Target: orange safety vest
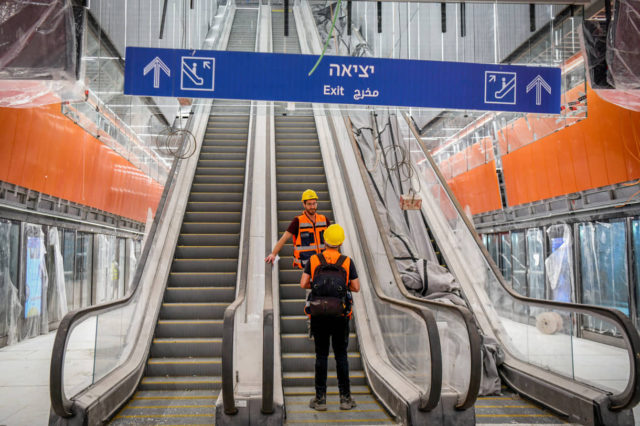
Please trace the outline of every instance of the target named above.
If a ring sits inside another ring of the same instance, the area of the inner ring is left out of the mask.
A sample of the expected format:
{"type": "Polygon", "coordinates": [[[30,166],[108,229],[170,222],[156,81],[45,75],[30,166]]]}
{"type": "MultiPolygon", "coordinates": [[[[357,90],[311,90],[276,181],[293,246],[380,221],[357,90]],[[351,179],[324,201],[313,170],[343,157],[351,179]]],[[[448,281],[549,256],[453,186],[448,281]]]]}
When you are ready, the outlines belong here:
{"type": "MultiPolygon", "coordinates": [[[[328,248],[323,251],[323,255],[327,263],[332,264],[336,264],[341,255],[341,253],[337,250],[333,248],[328,248]]],[[[313,279],[315,275],[315,271],[321,263],[318,256],[312,256],[310,259],[311,283],[313,283],[313,279]]],[[[341,266],[346,272],[346,277],[347,289],[348,291],[350,280],[349,272],[351,259],[347,256],[345,256],[345,259],[341,266]]],[[[352,305],[349,313],[345,315],[351,320],[352,314],[352,305]]],[[[309,315],[305,309],[305,314],[309,315]]]]}
{"type": "MultiPolygon", "coordinates": [[[[331,264],[335,264],[338,260],[341,254],[338,250],[332,248],[328,248],[323,251],[323,255],[327,263],[331,264]]],[[[312,282],[317,268],[321,263],[317,256],[312,256],[310,259],[311,283],[312,282]]],[[[345,259],[341,266],[346,272],[346,280],[348,286],[349,284],[349,277],[350,265],[351,259],[347,256],[345,256],[345,259]]]]}
{"type": "Polygon", "coordinates": [[[294,258],[293,265],[303,270],[303,262],[305,262],[314,254],[321,253],[324,248],[324,231],[327,227],[327,221],[326,217],[320,214],[316,213],[316,223],[312,222],[304,212],[298,217],[299,223],[298,233],[295,237],[294,242],[294,258]]]}

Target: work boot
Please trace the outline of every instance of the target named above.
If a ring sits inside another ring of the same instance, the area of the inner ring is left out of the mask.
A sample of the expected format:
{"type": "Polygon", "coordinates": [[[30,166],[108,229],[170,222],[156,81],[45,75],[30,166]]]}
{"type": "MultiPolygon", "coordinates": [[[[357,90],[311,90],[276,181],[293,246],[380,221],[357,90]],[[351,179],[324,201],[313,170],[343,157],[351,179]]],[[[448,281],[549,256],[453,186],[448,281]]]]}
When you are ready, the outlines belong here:
{"type": "Polygon", "coordinates": [[[351,397],[350,395],[340,395],[340,409],[343,410],[349,410],[357,406],[355,402],[351,397]]]}
{"type": "Polygon", "coordinates": [[[310,400],[309,407],[315,410],[320,411],[325,411],[327,410],[326,399],[326,395],[316,395],[315,397],[310,400]]]}

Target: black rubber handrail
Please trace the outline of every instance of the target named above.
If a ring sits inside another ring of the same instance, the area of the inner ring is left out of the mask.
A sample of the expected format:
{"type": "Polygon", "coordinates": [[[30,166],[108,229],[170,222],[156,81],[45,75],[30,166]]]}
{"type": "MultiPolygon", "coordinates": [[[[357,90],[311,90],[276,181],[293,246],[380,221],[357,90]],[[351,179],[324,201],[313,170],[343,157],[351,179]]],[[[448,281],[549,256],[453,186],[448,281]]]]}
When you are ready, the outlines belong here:
{"type": "MultiPolygon", "coordinates": [[[[265,414],[272,414],[274,411],[274,362],[275,358],[274,349],[274,326],[272,265],[265,262],[265,296],[263,310],[263,345],[262,406],[261,411],[265,414]]],[[[269,141],[266,151],[266,172],[267,176],[266,181],[265,206],[265,252],[268,253],[271,248],[272,229],[271,226],[272,216],[271,155],[271,145],[273,142],[270,137],[271,133],[271,120],[268,119],[265,133],[269,141]]],[[[270,112],[266,117],[273,117],[273,103],[270,106],[270,112]]]]}
{"type": "Polygon", "coordinates": [[[222,371],[222,391],[224,414],[233,415],[239,413],[235,403],[234,386],[234,365],[233,361],[234,351],[235,318],[238,307],[242,305],[246,298],[247,279],[249,264],[249,240],[250,234],[249,230],[251,217],[251,207],[253,196],[253,175],[255,131],[255,105],[252,101],[251,111],[252,123],[251,137],[253,141],[249,145],[246,157],[249,163],[245,175],[245,189],[243,199],[243,214],[241,235],[242,239],[242,248],[238,264],[243,263],[240,267],[240,275],[238,281],[238,289],[236,299],[224,310],[221,365],[222,371]]]}
{"type": "MultiPolygon", "coordinates": [[[[61,321],[57,330],[54,342],[50,367],[50,396],[52,408],[57,415],[64,418],[73,416],[72,408],[73,404],[67,397],[64,391],[64,363],[68,341],[71,332],[78,323],[89,317],[103,314],[129,305],[140,288],[139,284],[159,223],[165,212],[167,200],[174,192],[173,181],[185,159],[176,158],[168,175],[159,204],[133,278],[131,287],[123,298],[113,301],[72,311],[66,314],[61,321]]],[[[192,114],[187,121],[186,129],[193,127],[193,117],[197,114],[192,114]]],[[[189,138],[186,134],[182,144],[188,143],[189,138]]]]}
{"type": "MultiPolygon", "coordinates": [[[[371,283],[377,298],[391,305],[414,312],[422,319],[426,327],[429,340],[429,351],[431,371],[431,381],[427,395],[421,393],[418,408],[422,411],[431,411],[437,406],[440,400],[442,388],[442,354],[438,330],[435,318],[432,312],[424,307],[412,302],[404,301],[387,296],[382,289],[379,279],[376,273],[376,263],[367,244],[360,244],[366,264],[368,273],[371,277],[371,283]]],[[[347,168],[343,156],[336,151],[336,155],[348,196],[349,200],[356,200],[352,185],[346,174],[347,168]]],[[[366,241],[364,229],[359,219],[358,204],[354,202],[350,207],[353,214],[353,219],[356,229],[358,241],[366,241]]],[[[328,122],[334,141],[338,140],[333,121],[329,118],[328,122]]]]}
{"type": "MultiPolygon", "coordinates": [[[[466,328],[469,341],[470,359],[470,379],[465,398],[455,406],[458,410],[464,410],[472,407],[477,399],[480,387],[482,375],[482,357],[481,348],[482,340],[473,317],[467,309],[462,307],[419,298],[411,295],[406,289],[403,284],[387,238],[381,232],[381,238],[395,281],[396,286],[404,297],[429,309],[437,309],[448,311],[461,318],[466,328]]],[[[350,138],[362,180],[363,180],[368,200],[372,208],[373,215],[378,229],[385,229],[376,208],[376,204],[370,187],[367,183],[366,167],[362,158],[358,154],[357,142],[353,133],[353,127],[349,117],[345,115],[344,119],[350,138]]]]}
{"type": "Polygon", "coordinates": [[[492,272],[502,287],[510,296],[524,304],[570,311],[575,313],[590,315],[615,323],[622,333],[627,346],[631,370],[628,383],[622,392],[614,394],[604,391],[608,396],[610,402],[609,407],[612,411],[618,411],[634,407],[640,400],[640,382],[637,375],[640,370],[640,335],[630,319],[618,310],[592,305],[543,300],[523,296],[511,289],[485,247],[470,220],[464,212],[432,157],[406,112],[402,112],[404,117],[432,170],[436,175],[442,188],[446,193],[466,227],[472,236],[477,246],[492,272]]]}

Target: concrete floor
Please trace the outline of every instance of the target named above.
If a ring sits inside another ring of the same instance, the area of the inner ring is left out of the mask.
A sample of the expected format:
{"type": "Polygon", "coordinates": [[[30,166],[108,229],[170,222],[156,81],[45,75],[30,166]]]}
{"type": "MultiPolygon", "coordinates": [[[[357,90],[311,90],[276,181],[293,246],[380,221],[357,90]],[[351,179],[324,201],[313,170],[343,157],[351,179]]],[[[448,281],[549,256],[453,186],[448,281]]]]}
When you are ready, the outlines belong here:
{"type": "Polygon", "coordinates": [[[46,425],[48,422],[50,406],[49,389],[49,367],[55,332],[40,336],[0,349],[0,425],[13,426],[38,425],[46,425]]]}

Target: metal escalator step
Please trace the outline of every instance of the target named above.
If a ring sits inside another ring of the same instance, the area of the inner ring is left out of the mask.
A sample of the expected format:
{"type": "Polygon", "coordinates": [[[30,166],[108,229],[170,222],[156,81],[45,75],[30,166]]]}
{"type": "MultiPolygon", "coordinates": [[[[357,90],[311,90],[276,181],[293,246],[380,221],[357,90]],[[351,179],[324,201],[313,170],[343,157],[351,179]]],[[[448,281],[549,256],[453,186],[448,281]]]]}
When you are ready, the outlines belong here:
{"type": "Polygon", "coordinates": [[[187,222],[240,222],[241,218],[241,212],[209,212],[187,211],[184,216],[184,221],[187,222]]]}
{"type": "Polygon", "coordinates": [[[163,320],[203,319],[219,319],[223,317],[224,311],[231,302],[215,302],[201,303],[197,302],[185,303],[170,303],[164,302],[161,307],[159,318],[163,320]]]}
{"type": "Polygon", "coordinates": [[[209,185],[209,188],[219,188],[226,187],[228,192],[244,192],[244,176],[236,175],[238,176],[229,176],[223,177],[219,176],[199,175],[194,176],[193,184],[204,184],[209,185]]]}
{"type": "MultiPolygon", "coordinates": [[[[313,370],[311,371],[283,371],[282,376],[282,382],[284,387],[293,386],[291,387],[314,386],[314,378],[315,374],[313,370]]],[[[354,385],[367,385],[366,378],[364,371],[360,370],[350,371],[349,372],[350,383],[354,385]]],[[[327,377],[327,386],[337,386],[338,382],[335,370],[329,370],[327,377]]]]}
{"type": "Polygon", "coordinates": [[[215,402],[219,393],[219,389],[201,390],[192,390],[153,390],[137,391],[126,405],[110,423],[112,425],[168,424],[215,424],[215,402]]]}
{"type": "MultiPolygon", "coordinates": [[[[315,348],[313,340],[310,340],[307,333],[294,333],[290,334],[281,334],[282,353],[300,353],[304,352],[309,353],[315,353],[315,348]]],[[[357,339],[355,333],[350,333],[349,341],[347,350],[349,352],[353,352],[357,351],[357,339]]]]}
{"type": "Polygon", "coordinates": [[[305,299],[304,298],[300,299],[280,299],[280,312],[282,316],[300,315],[304,313],[303,309],[305,304],[305,299]]]}
{"type": "MultiPolygon", "coordinates": [[[[298,200],[300,200],[301,193],[307,189],[308,189],[308,183],[288,182],[277,183],[277,190],[278,194],[285,192],[298,193],[298,200]]],[[[328,185],[326,181],[323,183],[315,183],[313,188],[316,188],[316,191],[328,191],[328,185]]],[[[280,199],[280,196],[277,197],[280,199]]]]}
{"type": "Polygon", "coordinates": [[[190,246],[180,245],[176,247],[174,255],[175,258],[184,259],[203,259],[214,258],[219,259],[226,258],[224,259],[238,258],[239,246],[214,245],[197,246],[189,245],[190,246]]]}
{"type": "MultiPolygon", "coordinates": [[[[315,353],[286,353],[282,355],[282,364],[283,372],[314,372],[315,366],[315,353]]],[[[351,372],[362,372],[362,362],[360,354],[357,352],[348,353],[348,358],[350,375],[351,377],[351,372]]],[[[328,359],[328,370],[329,374],[336,375],[336,365],[335,358],[330,355],[328,359]]]]}
{"type": "MultiPolygon", "coordinates": [[[[201,202],[224,203],[234,203],[233,207],[235,211],[241,211],[242,199],[242,193],[230,192],[196,192],[192,190],[189,196],[188,202],[201,202]]],[[[227,207],[225,211],[229,211],[227,207]]]]}
{"type": "Polygon", "coordinates": [[[277,156],[283,153],[307,153],[311,154],[316,155],[321,153],[319,146],[320,145],[280,145],[276,144],[276,156],[277,156]]]}
{"type": "Polygon", "coordinates": [[[237,184],[244,185],[244,175],[209,175],[201,174],[203,175],[196,174],[194,177],[194,182],[201,183],[227,184],[237,184]]]}
{"type": "Polygon", "coordinates": [[[236,282],[236,271],[231,272],[170,272],[168,285],[177,287],[182,286],[235,286],[236,282]]]}
{"type": "MultiPolygon", "coordinates": [[[[306,296],[306,290],[300,287],[299,283],[301,274],[301,272],[298,272],[298,278],[297,282],[292,280],[287,282],[293,282],[289,284],[281,280],[280,289],[281,296],[281,300],[296,299],[300,300],[304,300],[306,296]]],[[[293,315],[301,314],[301,312],[298,312],[293,315]]]]}
{"type": "Polygon", "coordinates": [[[236,233],[232,234],[206,233],[181,233],[178,240],[178,245],[233,245],[237,246],[239,243],[239,234],[236,233]]]}
{"type": "Polygon", "coordinates": [[[240,167],[244,168],[246,161],[245,159],[232,159],[224,158],[208,159],[204,159],[201,157],[197,163],[198,167],[240,167]]]}
{"type": "Polygon", "coordinates": [[[198,166],[196,170],[196,175],[217,176],[233,176],[235,175],[240,176],[244,176],[244,167],[202,167],[198,166]]]}
{"type": "Polygon", "coordinates": [[[228,153],[240,153],[246,155],[246,146],[239,145],[237,146],[218,146],[214,144],[204,144],[204,141],[201,149],[201,153],[219,154],[228,153]]]}
{"type": "Polygon", "coordinates": [[[276,166],[279,167],[312,167],[316,168],[318,167],[323,168],[323,161],[320,159],[310,159],[280,159],[276,161],[276,166]]]}
{"type": "Polygon", "coordinates": [[[168,287],[165,292],[164,301],[167,303],[196,303],[200,302],[205,303],[221,302],[230,303],[235,299],[235,287],[231,286],[225,287],[219,286],[217,287],[168,287]]]}
{"type": "Polygon", "coordinates": [[[290,183],[294,182],[297,183],[326,183],[326,177],[323,169],[321,173],[314,172],[316,173],[289,174],[278,174],[277,179],[278,183],[290,183]]]}
{"type": "Polygon", "coordinates": [[[178,357],[221,357],[222,338],[154,338],[151,347],[150,356],[155,358],[178,357]]]}
{"type": "Polygon", "coordinates": [[[150,377],[157,376],[221,376],[221,358],[217,357],[206,357],[202,358],[192,357],[186,358],[150,358],[147,363],[147,369],[146,376],[150,377]]]}
{"type": "Polygon", "coordinates": [[[142,379],[139,388],[141,390],[156,390],[163,389],[167,390],[171,389],[182,390],[211,389],[219,389],[221,386],[221,377],[217,376],[186,376],[164,377],[147,376],[142,379]]]}
{"type": "Polygon", "coordinates": [[[304,166],[276,166],[276,173],[279,175],[294,175],[298,176],[305,175],[324,175],[324,168],[320,166],[312,166],[308,167],[304,166]]]}
{"type": "Polygon", "coordinates": [[[281,334],[299,334],[306,333],[308,329],[308,317],[305,315],[300,315],[286,316],[282,315],[280,318],[281,326],[281,334]]]}
{"type": "Polygon", "coordinates": [[[200,160],[246,160],[246,153],[230,153],[226,152],[220,153],[204,152],[200,152],[200,160]]]}
{"type": "Polygon", "coordinates": [[[182,224],[181,233],[188,234],[195,234],[199,233],[203,234],[212,233],[214,234],[219,233],[240,233],[240,222],[189,222],[182,224]]]}
{"type": "Polygon", "coordinates": [[[212,258],[210,259],[174,259],[172,263],[171,272],[235,272],[237,269],[238,258],[226,259],[218,259],[212,258]]]}
{"type": "MultiPolygon", "coordinates": [[[[298,397],[311,396],[315,395],[314,387],[300,386],[302,387],[284,387],[284,393],[285,397],[298,397]]],[[[368,386],[362,386],[356,385],[351,387],[351,391],[352,395],[359,395],[364,396],[369,395],[373,397],[371,390],[368,386]]],[[[332,388],[327,389],[327,396],[335,396],[339,394],[337,387],[330,389],[332,388]]]]}
{"type": "Polygon", "coordinates": [[[156,327],[155,333],[155,337],[162,338],[166,338],[178,336],[186,338],[193,337],[218,337],[222,335],[223,327],[223,319],[218,320],[159,320],[156,327]]]}
{"type": "Polygon", "coordinates": [[[322,157],[320,151],[316,152],[283,152],[278,154],[278,161],[288,162],[292,162],[298,160],[302,161],[311,160],[318,161],[322,162],[322,157]]]}
{"type": "MultiPolygon", "coordinates": [[[[244,189],[244,183],[228,183],[216,182],[215,180],[207,182],[208,181],[203,181],[206,176],[200,176],[195,178],[192,184],[191,191],[196,192],[220,192],[237,193],[242,194],[244,189]]],[[[242,196],[239,197],[242,199],[242,196]]]]}
{"type": "Polygon", "coordinates": [[[205,201],[189,201],[187,205],[187,211],[194,212],[242,212],[242,202],[227,202],[205,201]]]}

